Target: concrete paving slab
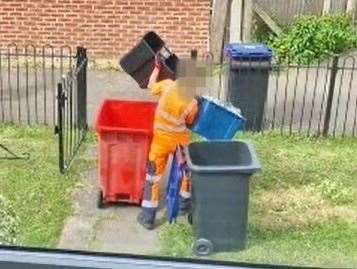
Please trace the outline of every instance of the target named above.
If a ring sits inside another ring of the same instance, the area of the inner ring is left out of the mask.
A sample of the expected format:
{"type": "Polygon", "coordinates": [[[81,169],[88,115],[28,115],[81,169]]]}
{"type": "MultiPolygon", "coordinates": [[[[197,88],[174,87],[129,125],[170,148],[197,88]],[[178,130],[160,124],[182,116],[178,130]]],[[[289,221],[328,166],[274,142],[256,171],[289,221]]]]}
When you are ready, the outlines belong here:
{"type": "Polygon", "coordinates": [[[93,226],[94,228],[96,222],[96,218],[92,216],[87,217],[78,215],[77,216],[73,216],[67,220],[67,221],[61,236],[60,241],[57,247],[61,249],[83,250],[87,250],[88,246],[91,241],[93,230],[93,226]]]}
{"type": "MultiPolygon", "coordinates": [[[[136,220],[138,214],[140,210],[140,206],[124,205],[112,205],[105,209],[97,209],[97,197],[100,187],[99,188],[98,168],[82,172],[81,180],[77,185],[73,193],[73,202],[74,212],[72,216],[67,219],[57,248],[80,250],[86,250],[102,252],[127,253],[136,254],[154,254],[159,252],[159,243],[157,230],[147,231],[138,224],[136,220]]],[[[163,209],[158,214],[158,223],[163,223],[165,211],[163,209]]],[[[88,154],[95,158],[97,155],[96,148],[90,148],[88,154]]],[[[166,185],[162,183],[162,189],[166,185]]]]}
{"type": "Polygon", "coordinates": [[[157,230],[148,231],[144,230],[136,221],[136,217],[140,210],[140,207],[129,207],[121,208],[116,208],[117,217],[112,219],[104,218],[99,219],[96,228],[96,233],[89,247],[89,250],[120,253],[139,254],[153,254],[158,252],[159,241],[158,241],[157,230]]]}

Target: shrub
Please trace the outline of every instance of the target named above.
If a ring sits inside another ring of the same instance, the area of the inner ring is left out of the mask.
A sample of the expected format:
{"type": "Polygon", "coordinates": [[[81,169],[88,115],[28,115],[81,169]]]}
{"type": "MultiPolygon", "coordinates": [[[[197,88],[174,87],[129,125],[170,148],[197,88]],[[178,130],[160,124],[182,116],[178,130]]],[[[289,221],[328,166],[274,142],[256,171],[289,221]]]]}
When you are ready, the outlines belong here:
{"type": "Polygon", "coordinates": [[[307,64],[315,60],[327,58],[329,55],[341,53],[357,46],[357,35],[352,25],[351,17],[346,15],[324,15],[322,16],[302,16],[298,18],[294,24],[281,34],[275,37],[273,37],[269,43],[278,59],[281,62],[287,61],[294,62],[301,64],[307,64]]]}
{"type": "Polygon", "coordinates": [[[19,220],[15,214],[14,210],[10,204],[4,197],[0,195],[0,244],[18,244],[18,240],[17,239],[19,220]]]}

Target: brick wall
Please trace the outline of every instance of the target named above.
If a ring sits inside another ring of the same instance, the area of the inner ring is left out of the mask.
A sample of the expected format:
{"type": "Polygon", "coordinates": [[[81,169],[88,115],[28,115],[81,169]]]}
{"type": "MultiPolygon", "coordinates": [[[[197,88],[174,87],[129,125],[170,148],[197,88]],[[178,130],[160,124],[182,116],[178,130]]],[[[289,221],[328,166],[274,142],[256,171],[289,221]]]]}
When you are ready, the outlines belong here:
{"type": "Polygon", "coordinates": [[[180,56],[188,53],[190,49],[195,48],[201,51],[206,51],[208,47],[210,8],[210,0],[91,0],[0,0],[0,46],[5,46],[15,41],[18,45],[31,44],[38,46],[46,44],[51,44],[55,46],[69,45],[73,47],[81,45],[87,47],[91,57],[100,58],[116,59],[131,48],[146,31],[155,30],[166,42],[168,46],[180,56]]]}

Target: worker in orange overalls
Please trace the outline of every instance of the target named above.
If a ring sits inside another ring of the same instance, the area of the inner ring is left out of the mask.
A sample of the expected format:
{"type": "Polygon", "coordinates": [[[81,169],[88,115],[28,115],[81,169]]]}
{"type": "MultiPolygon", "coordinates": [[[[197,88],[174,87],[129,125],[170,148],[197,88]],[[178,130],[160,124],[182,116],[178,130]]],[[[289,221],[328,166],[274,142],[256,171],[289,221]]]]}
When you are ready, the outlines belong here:
{"type": "MultiPolygon", "coordinates": [[[[188,144],[190,140],[191,131],[186,127],[194,122],[198,109],[197,101],[195,98],[195,88],[190,79],[186,77],[180,77],[176,80],[167,79],[159,82],[156,81],[160,72],[161,65],[160,61],[156,60],[155,67],[149,80],[148,86],[152,94],[159,97],[158,105],[156,109],[154,123],[154,132],[149,154],[149,158],[143,196],[142,209],[138,217],[138,222],[147,229],[153,229],[160,196],[160,185],[170,154],[173,154],[178,146],[188,144]]],[[[186,176],[182,180],[180,195],[180,210],[189,211],[191,202],[190,181],[186,176]]],[[[185,65],[180,59],[177,68],[179,74],[184,72],[194,74],[194,60],[187,60],[185,65]],[[191,69],[180,73],[180,69],[186,69],[191,65],[191,69]]]]}

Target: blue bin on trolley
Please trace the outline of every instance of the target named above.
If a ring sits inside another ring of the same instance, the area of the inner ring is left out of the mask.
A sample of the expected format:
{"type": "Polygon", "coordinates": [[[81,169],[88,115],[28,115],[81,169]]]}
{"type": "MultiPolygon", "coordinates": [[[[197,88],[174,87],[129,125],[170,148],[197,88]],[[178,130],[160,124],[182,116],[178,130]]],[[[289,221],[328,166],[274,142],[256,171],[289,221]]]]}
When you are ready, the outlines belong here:
{"type": "Polygon", "coordinates": [[[215,100],[202,97],[199,100],[199,109],[197,119],[192,126],[191,130],[209,140],[229,140],[233,138],[238,131],[243,131],[245,126],[246,119],[241,115],[238,109],[229,104],[222,104],[215,100]]]}

